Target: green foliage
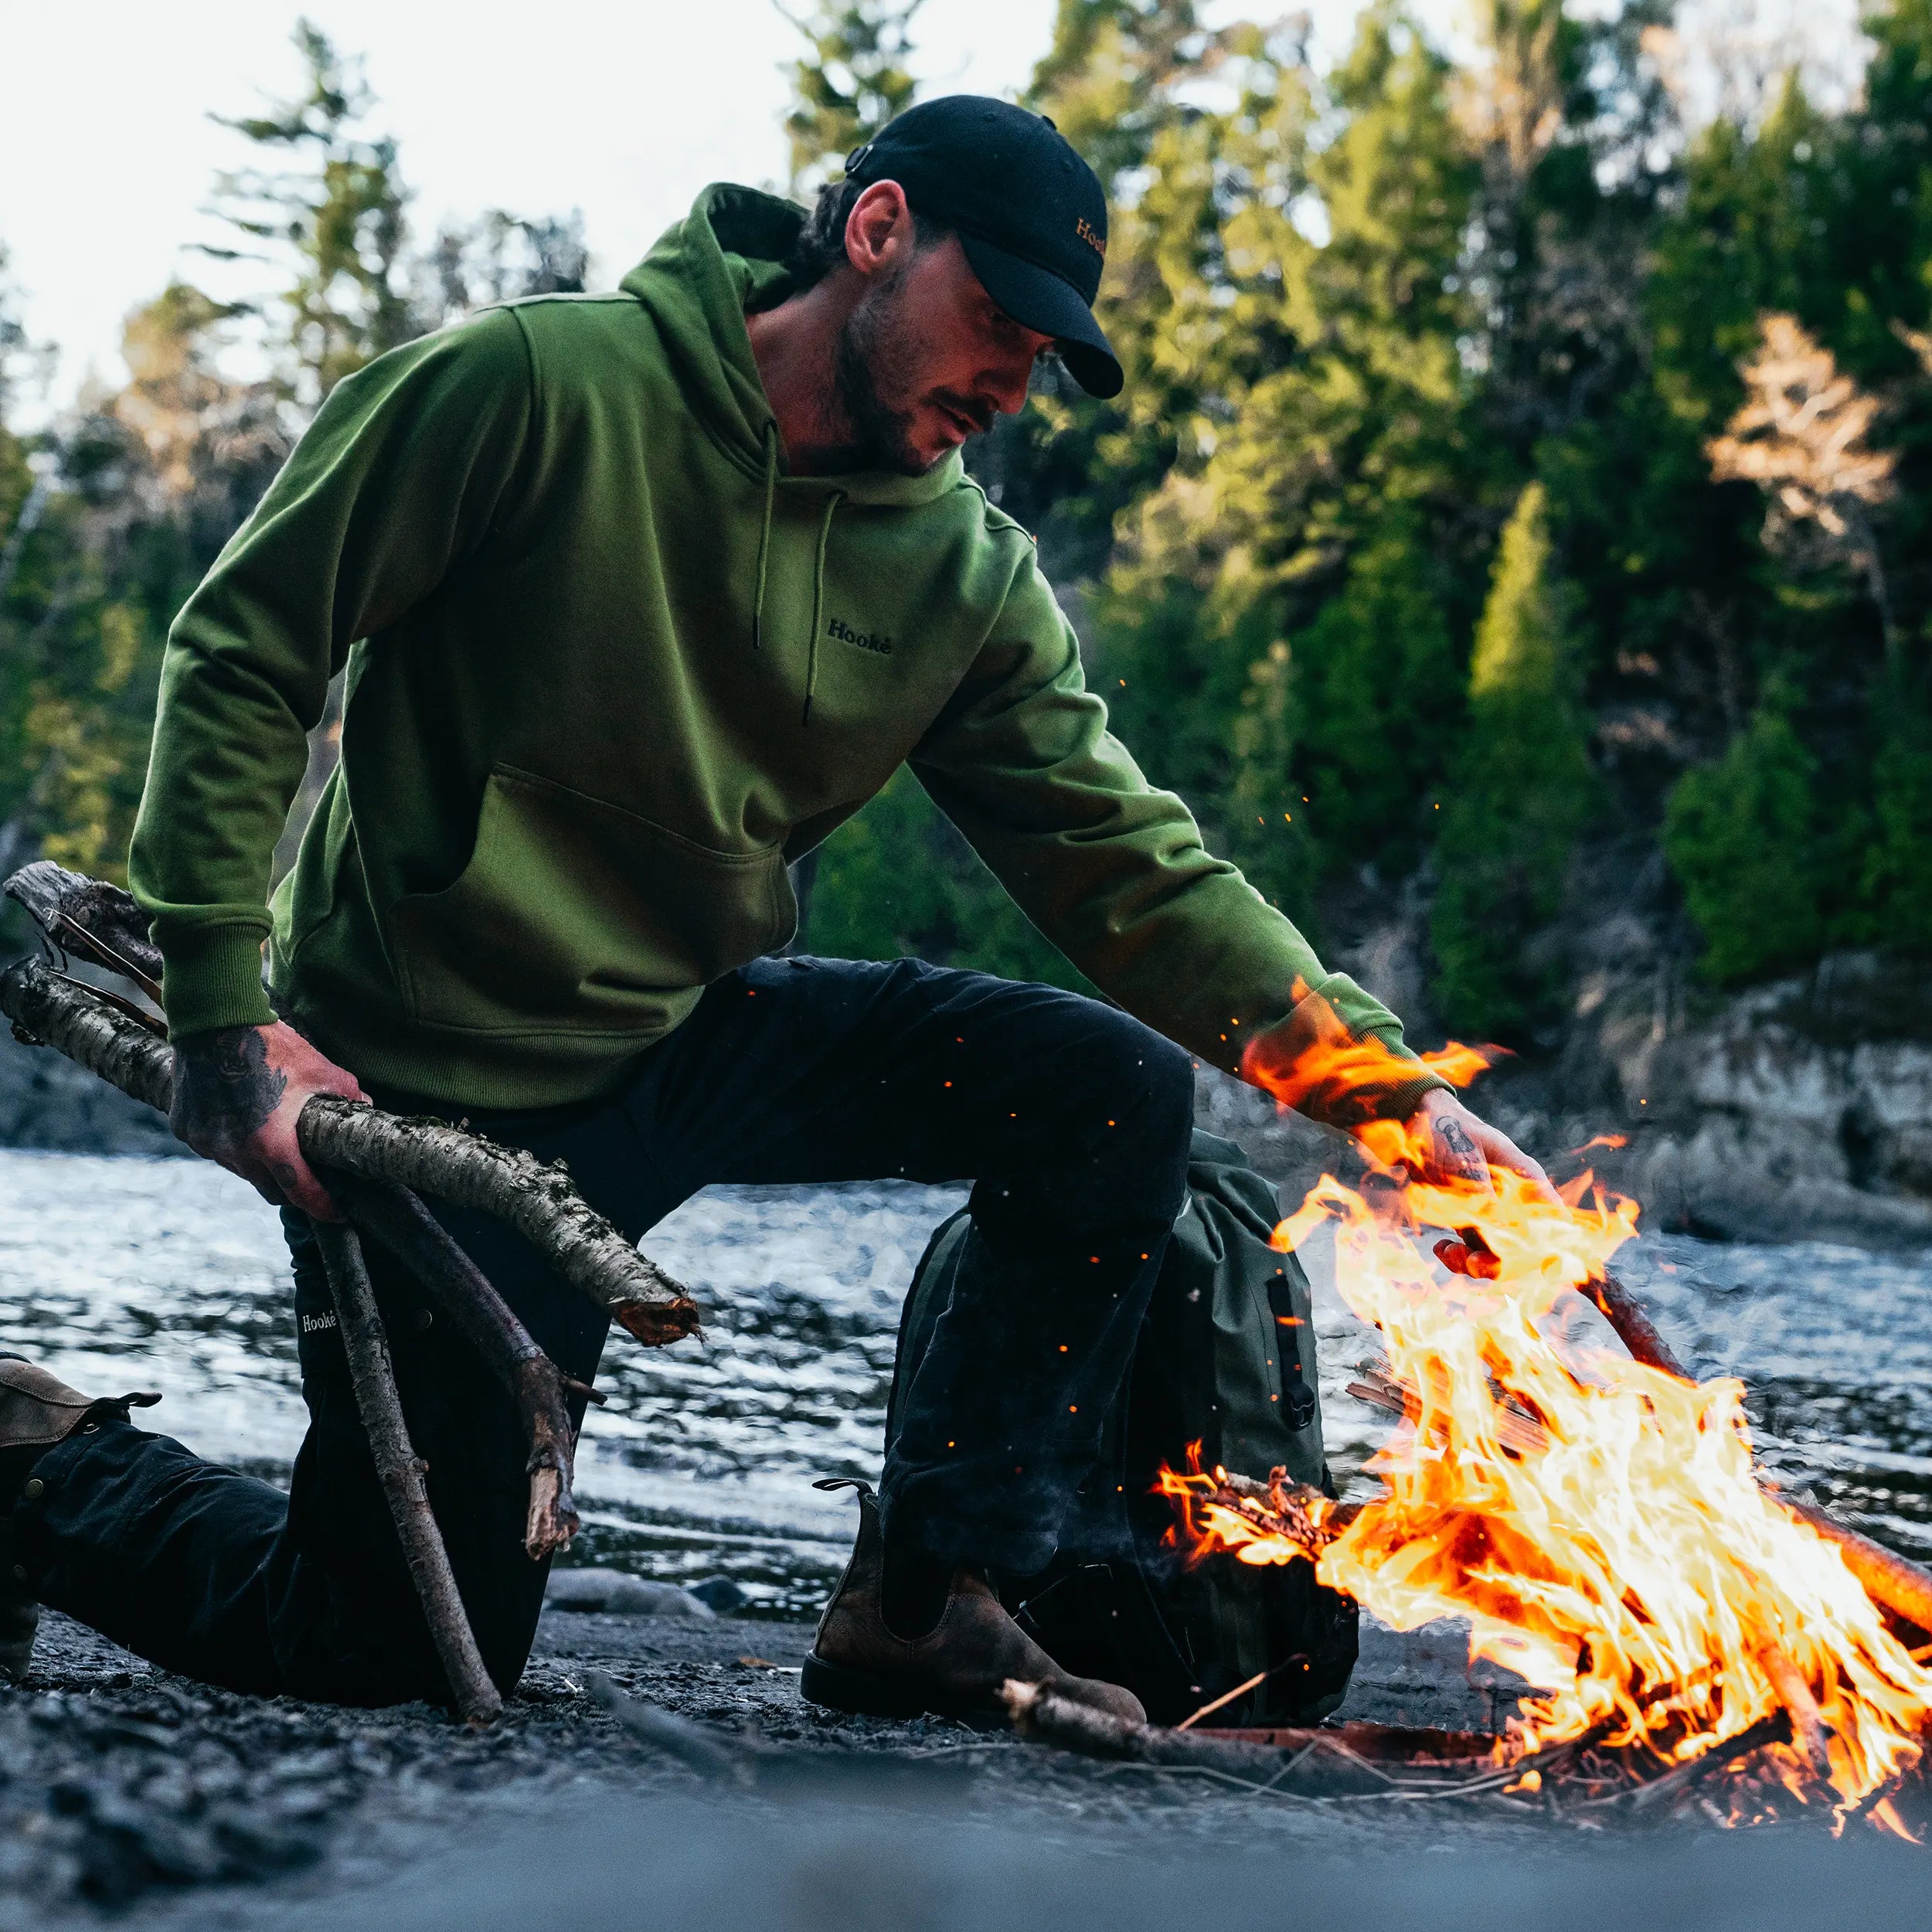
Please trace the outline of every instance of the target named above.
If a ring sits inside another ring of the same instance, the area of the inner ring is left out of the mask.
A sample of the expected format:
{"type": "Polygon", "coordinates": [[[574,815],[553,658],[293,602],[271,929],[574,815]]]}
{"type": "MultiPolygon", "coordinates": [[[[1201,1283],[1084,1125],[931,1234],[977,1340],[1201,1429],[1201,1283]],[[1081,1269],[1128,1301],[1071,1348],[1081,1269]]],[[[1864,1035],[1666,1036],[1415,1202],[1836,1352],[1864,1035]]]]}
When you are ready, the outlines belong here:
{"type": "Polygon", "coordinates": [[[207,251],[230,261],[256,260],[284,279],[254,301],[225,304],[179,281],[128,317],[122,341],[129,382],[29,440],[10,427],[10,407],[33,362],[0,277],[0,873],[40,852],[95,874],[118,878],[145,768],[163,643],[173,617],[280,466],[305,406],[373,355],[480,300],[580,285],[585,265],[579,221],[521,220],[498,211],[444,233],[428,265],[408,257],[394,148],[359,131],[372,103],[353,68],[306,23],[295,36],[308,73],[305,94],[262,116],[228,121],[265,157],[260,166],[223,178],[219,199],[236,232],[236,246],[207,251]],[[221,366],[238,318],[267,316],[276,371],[270,381],[236,381],[221,366]]]}
{"type": "MultiPolygon", "coordinates": [[[[1053,44],[1028,92],[1100,172],[1112,215],[1100,311],[1128,372],[1125,393],[1102,403],[1045,368],[1027,407],[968,452],[988,494],[1036,534],[1121,736],[1271,900],[1334,940],[1350,936],[1371,890],[1434,872],[1438,1005],[1461,1029],[1536,1038],[1557,1009],[1562,899],[1579,845],[1601,825],[1661,845],[1704,936],[1706,970],[1726,984],[1801,966],[1832,944],[1932,947],[1932,0],[1889,0],[1866,21],[1873,54],[1862,96],[1827,112],[1791,77],[1755,113],[1685,134],[1645,49],[1666,0],[1566,10],[1555,0],[1484,0],[1469,62],[1434,46],[1397,0],[1368,5],[1338,66],[1315,72],[1294,22],[1267,28],[1188,0],[1058,0],[1053,44]],[[1777,504],[1753,481],[1714,482],[1709,448],[1738,413],[1767,311],[1791,314],[1873,410],[1869,446],[1896,479],[1853,546],[1821,560],[1781,539],[1777,504]]],[[[311,402],[374,353],[481,301],[584,284],[580,223],[489,212],[413,253],[400,168],[355,65],[305,24],[297,97],[230,124],[253,151],[220,198],[261,287],[233,309],[179,284],[130,321],[130,386],[32,438],[7,427],[32,362],[0,291],[0,845],[111,866],[140,777],[156,655],[173,610],[252,500],[311,402]],[[250,315],[265,323],[273,384],[226,379],[221,344],[250,315]]],[[[1072,975],[904,776],[820,854],[804,943],[876,957],[904,951],[1066,982],[1072,975]]],[[[801,190],[913,98],[914,0],[808,0],[786,131],[801,190]]]]}
{"type": "Polygon", "coordinates": [[[1561,908],[1577,842],[1590,818],[1597,791],[1588,757],[1588,722],[1577,699],[1570,598],[1553,560],[1544,488],[1528,486],[1504,532],[1471,666],[1467,721],[1450,764],[1437,852],[1439,883],[1431,934],[1440,968],[1437,994],[1450,1025],[1495,1039],[1519,1037],[1549,1017],[1560,981],[1548,931],[1561,908]]]}
{"type": "Polygon", "coordinates": [[[363,126],[373,102],[356,62],[345,60],[321,31],[304,19],[293,36],[304,65],[305,92],[259,116],[214,117],[253,143],[261,159],[219,178],[216,208],[241,240],[235,247],[212,247],[204,251],[222,260],[253,260],[278,269],[287,277],[270,314],[270,338],[288,395],[311,407],[340,379],[377,355],[422,332],[405,284],[406,192],[400,177],[395,141],[369,135],[363,126]]]}
{"type": "Polygon", "coordinates": [[[1932,718],[1906,709],[1886,737],[1874,769],[1873,832],[1860,883],[1871,924],[1866,937],[1880,944],[1921,955],[1932,955],[1932,718]]]}
{"type": "Polygon", "coordinates": [[[913,101],[917,84],[904,64],[911,45],[910,27],[924,0],[821,0],[814,13],[802,19],[786,15],[805,40],[808,49],[790,68],[794,103],[784,122],[790,148],[791,186],[794,193],[806,194],[842,173],[844,158],[913,101]]]}
{"type": "Polygon", "coordinates": [[[799,944],[802,951],[835,957],[887,960],[906,955],[1079,989],[1090,990],[1083,976],[1038,933],[907,771],[903,769],[880,794],[834,834],[817,854],[799,944]]]}
{"type": "Polygon", "coordinates": [[[1434,832],[1420,808],[1461,723],[1463,665],[1450,625],[1454,585],[1439,562],[1424,549],[1420,519],[1399,512],[1366,538],[1352,558],[1345,583],[1302,634],[1297,653],[1308,689],[1301,764],[1315,829],[1331,855],[1358,863],[1370,862],[1391,879],[1412,869],[1434,832]]]}
{"type": "Polygon", "coordinates": [[[37,488],[15,512],[0,552],[0,846],[14,864],[39,851],[83,871],[118,878],[145,770],[163,641],[170,619],[287,451],[269,388],[226,382],[213,366],[226,313],[198,291],[177,284],[128,319],[123,342],[131,380],[121,393],[42,440],[37,488]]]}
{"type": "Polygon", "coordinates": [[[1704,942],[1702,969],[1716,982],[1730,985],[1803,963],[1816,955],[1825,940],[1818,862],[1817,764],[1785,716],[1770,706],[1759,710],[1718,761],[1687,774],[1670,795],[1665,829],[1665,846],[1704,942]]]}

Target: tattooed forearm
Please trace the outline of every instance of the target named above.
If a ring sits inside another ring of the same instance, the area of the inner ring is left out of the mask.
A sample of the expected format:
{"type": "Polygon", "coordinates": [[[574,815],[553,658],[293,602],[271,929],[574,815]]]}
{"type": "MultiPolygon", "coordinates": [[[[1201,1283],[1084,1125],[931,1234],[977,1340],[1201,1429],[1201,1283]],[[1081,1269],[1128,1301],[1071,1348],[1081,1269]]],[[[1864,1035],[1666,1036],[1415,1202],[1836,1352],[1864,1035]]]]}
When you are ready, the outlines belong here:
{"type": "Polygon", "coordinates": [[[218,1158],[221,1151],[244,1144],[273,1114],[287,1089],[287,1077],[269,1064],[264,1032],[243,1025],[195,1035],[176,1045],[171,1124],[178,1138],[218,1158]]]}

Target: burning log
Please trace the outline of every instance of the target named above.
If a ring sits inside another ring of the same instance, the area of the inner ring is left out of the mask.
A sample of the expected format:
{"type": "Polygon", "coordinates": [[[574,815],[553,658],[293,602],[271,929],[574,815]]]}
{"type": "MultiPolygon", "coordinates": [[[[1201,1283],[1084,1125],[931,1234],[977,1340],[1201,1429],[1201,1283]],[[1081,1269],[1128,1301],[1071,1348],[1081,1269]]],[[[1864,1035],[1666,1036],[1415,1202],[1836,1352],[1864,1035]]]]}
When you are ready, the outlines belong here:
{"type": "Polygon", "coordinates": [[[1824,1780],[1830,1776],[1829,1732],[1807,1679],[1788,1654],[1777,1645],[1767,1644],[1760,1652],[1759,1662],[1790,1719],[1791,1738],[1815,1777],[1824,1780]]]}
{"type": "MultiPolygon", "coordinates": [[[[1932,1574],[1833,1519],[1817,1505],[1781,1496],[1780,1501],[1787,1511],[1838,1546],[1848,1566],[1874,1602],[1927,1634],[1932,1635],[1932,1574]]],[[[1586,1290],[1634,1359],[1688,1383],[1696,1379],[1669,1348],[1631,1293],[1606,1269],[1586,1290]]]]}
{"type": "Polygon", "coordinates": [[[315,1228],[328,1274],[355,1396],[379,1476],[460,1716],[471,1725],[492,1723],[502,1713],[502,1699],[483,1664],[429,1502],[423,1480],[426,1467],[413,1451],[396,1389],[386,1338],[355,1232],[339,1224],[317,1223],[315,1228]]]}
{"type": "Polygon", "coordinates": [[[1920,1631],[1932,1636],[1932,1574],[1831,1517],[1816,1505],[1790,1498],[1780,1498],[1785,1509],[1838,1548],[1848,1566],[1873,1600],[1920,1631]]]}

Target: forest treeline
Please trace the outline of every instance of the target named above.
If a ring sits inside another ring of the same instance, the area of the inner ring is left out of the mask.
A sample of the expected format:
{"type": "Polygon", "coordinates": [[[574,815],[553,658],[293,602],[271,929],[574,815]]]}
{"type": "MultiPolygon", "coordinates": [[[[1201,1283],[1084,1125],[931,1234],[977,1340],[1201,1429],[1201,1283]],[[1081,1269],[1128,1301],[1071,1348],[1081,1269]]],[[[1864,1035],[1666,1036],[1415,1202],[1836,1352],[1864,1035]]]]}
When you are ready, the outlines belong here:
{"type": "MultiPolygon", "coordinates": [[[[1529,1043],[1563,1011],[1581,894],[1642,879],[1710,985],[1747,984],[1850,945],[1932,954],[1932,0],[1893,0],[1871,14],[1864,88],[1848,104],[1810,99],[1801,72],[1728,77],[1724,113],[1686,124],[1684,46],[1666,0],[1631,0],[1612,18],[1570,19],[1556,0],[1481,0],[1478,46],[1455,61],[1393,3],[1365,9],[1346,58],[1317,72],[1294,24],[1203,29],[1191,0],[1063,0],[1029,94],[1096,166],[1115,213],[1101,309],[1129,376],[1122,397],[1096,403],[1053,369],[970,457],[989,492],[1035,534],[1121,736],[1270,899],[1328,940],[1396,894],[1427,905],[1434,1006],[1451,1027],[1529,1043]]],[[[129,384],[31,437],[4,427],[29,350],[0,305],[0,862],[36,850],[111,873],[125,854],[167,623],[334,379],[398,341],[504,295],[581,285],[587,265],[573,222],[493,213],[419,242],[393,147],[363,134],[368,104],[352,66],[305,27],[306,97],[233,126],[243,165],[220,188],[236,257],[260,258],[264,296],[251,307],[217,302],[185,278],[128,320],[129,384]],[[266,357],[257,380],[228,375],[226,343],[246,328],[266,357]]],[[[811,879],[806,942],[820,951],[926,956],[1063,981],[1072,976],[904,775],[824,848],[811,879]]],[[[800,192],[914,94],[917,0],[832,0],[807,21],[787,128],[800,192]]]]}

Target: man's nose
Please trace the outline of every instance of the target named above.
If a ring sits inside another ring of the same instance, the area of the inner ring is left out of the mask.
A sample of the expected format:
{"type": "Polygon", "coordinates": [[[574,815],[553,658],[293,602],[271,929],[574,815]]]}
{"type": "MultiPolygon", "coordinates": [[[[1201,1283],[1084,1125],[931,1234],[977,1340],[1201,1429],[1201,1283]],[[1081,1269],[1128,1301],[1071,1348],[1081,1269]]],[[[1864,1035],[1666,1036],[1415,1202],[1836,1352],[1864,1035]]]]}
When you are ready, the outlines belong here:
{"type": "Polygon", "coordinates": [[[1033,363],[1030,357],[1022,364],[1010,362],[988,372],[981,388],[995,411],[1001,413],[1015,413],[1023,406],[1028,392],[1033,363]]]}

